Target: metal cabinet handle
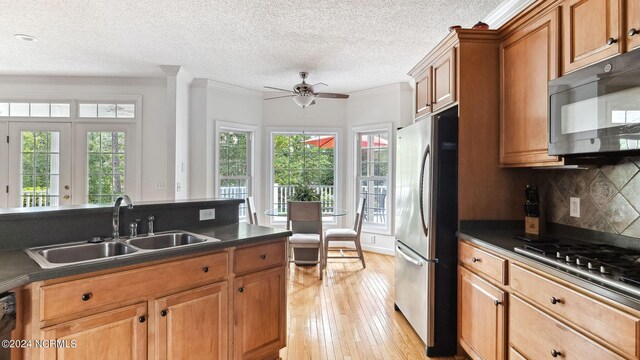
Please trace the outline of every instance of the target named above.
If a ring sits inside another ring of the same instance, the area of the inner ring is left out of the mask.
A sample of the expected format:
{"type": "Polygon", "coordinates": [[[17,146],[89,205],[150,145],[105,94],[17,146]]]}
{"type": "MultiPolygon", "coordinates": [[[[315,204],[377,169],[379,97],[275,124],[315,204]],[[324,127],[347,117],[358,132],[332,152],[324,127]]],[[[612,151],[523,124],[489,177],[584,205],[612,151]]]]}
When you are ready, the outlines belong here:
{"type": "Polygon", "coordinates": [[[208,266],[204,266],[202,269],[202,270],[204,273],[208,273],[209,272],[209,268],[208,266]]]}
{"type": "Polygon", "coordinates": [[[561,352],[554,349],[551,352],[551,356],[555,358],[555,357],[562,356],[562,353],[561,352]]]}
{"type": "Polygon", "coordinates": [[[638,34],[639,33],[640,33],[640,31],[639,31],[635,28],[631,28],[630,30],[629,28],[628,35],[630,37],[632,37],[638,34]]]}
{"type": "Polygon", "coordinates": [[[91,299],[92,298],[92,294],[93,293],[90,292],[86,293],[82,295],[82,299],[83,301],[87,301],[91,299]]]}
{"type": "Polygon", "coordinates": [[[242,293],[244,292],[244,287],[239,287],[238,290],[241,294],[242,293]]]}
{"type": "Polygon", "coordinates": [[[551,297],[550,300],[551,304],[552,304],[556,305],[554,304],[562,303],[562,300],[555,297],[551,297]]]}
{"type": "Polygon", "coordinates": [[[612,44],[617,43],[617,39],[613,38],[608,38],[606,43],[608,44],[606,45],[614,45],[612,44]]]}
{"type": "Polygon", "coordinates": [[[162,317],[166,317],[168,313],[169,312],[165,309],[161,311],[160,314],[162,317]]]}
{"type": "Polygon", "coordinates": [[[140,316],[138,319],[138,320],[140,323],[144,323],[146,320],[146,316],[142,315],[144,316],[140,316]]]}
{"type": "Polygon", "coordinates": [[[480,261],[480,259],[475,257],[472,257],[471,261],[474,263],[476,263],[480,261]]]}
{"type": "Polygon", "coordinates": [[[397,253],[401,255],[405,260],[417,266],[423,266],[423,262],[415,259],[410,256],[402,251],[400,247],[397,246],[396,249],[397,253]]]}
{"type": "Polygon", "coordinates": [[[264,254],[259,257],[263,260],[266,260],[268,256],[265,254],[264,254]]]}
{"type": "Polygon", "coordinates": [[[494,300],[494,305],[497,306],[501,305],[502,303],[502,302],[498,300],[494,300]]]}

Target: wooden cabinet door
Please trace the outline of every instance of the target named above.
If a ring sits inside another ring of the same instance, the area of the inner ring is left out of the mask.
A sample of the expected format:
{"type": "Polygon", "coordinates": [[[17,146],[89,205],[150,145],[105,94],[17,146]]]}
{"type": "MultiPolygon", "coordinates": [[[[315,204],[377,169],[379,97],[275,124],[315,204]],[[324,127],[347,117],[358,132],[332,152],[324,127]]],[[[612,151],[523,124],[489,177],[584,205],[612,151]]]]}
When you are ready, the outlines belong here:
{"type": "Polygon", "coordinates": [[[155,313],[155,337],[154,342],[156,359],[171,359],[175,360],[184,359],[227,359],[228,337],[228,299],[227,282],[219,283],[187,291],[156,300],[152,308],[155,313]]]}
{"type": "Polygon", "coordinates": [[[640,46],[640,0],[627,0],[626,5],[626,29],[627,43],[627,51],[632,50],[640,46]]]}
{"type": "Polygon", "coordinates": [[[620,36],[622,0],[565,0],[563,4],[563,46],[564,64],[563,73],[566,73],[620,53],[623,49],[622,44],[625,38],[620,36]]]}
{"type": "Polygon", "coordinates": [[[234,282],[234,359],[252,359],[277,358],[279,349],[286,345],[286,303],[285,270],[284,266],[236,278],[234,282]]]}
{"type": "Polygon", "coordinates": [[[42,329],[41,339],[61,341],[56,346],[42,350],[42,359],[86,360],[108,359],[129,360],[142,360],[147,358],[147,303],[143,303],[79,319],[42,329]]]}
{"type": "Polygon", "coordinates": [[[462,267],[459,267],[460,331],[460,342],[465,351],[475,359],[492,360],[505,359],[505,313],[504,304],[506,296],[504,292],[462,267]]]}
{"type": "Polygon", "coordinates": [[[558,56],[559,42],[559,11],[556,9],[529,25],[507,37],[501,45],[501,81],[500,162],[502,166],[527,166],[548,164],[553,165],[558,164],[559,158],[548,156],[548,81],[557,77],[559,64],[558,56]]]}
{"type": "Polygon", "coordinates": [[[456,48],[454,47],[434,61],[432,68],[433,87],[433,95],[432,110],[435,111],[455,101],[456,83],[456,61],[455,56],[456,52],[456,48]]]}
{"type": "Polygon", "coordinates": [[[416,79],[416,100],[415,98],[416,110],[415,117],[417,118],[428,113],[432,112],[432,86],[432,67],[427,67],[416,79]]]}

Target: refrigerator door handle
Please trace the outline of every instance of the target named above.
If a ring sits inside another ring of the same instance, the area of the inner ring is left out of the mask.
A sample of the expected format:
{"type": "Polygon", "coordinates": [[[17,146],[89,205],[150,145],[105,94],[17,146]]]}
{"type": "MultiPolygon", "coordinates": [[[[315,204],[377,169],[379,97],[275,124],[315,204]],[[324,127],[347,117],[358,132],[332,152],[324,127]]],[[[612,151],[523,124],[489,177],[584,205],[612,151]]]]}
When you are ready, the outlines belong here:
{"type": "Polygon", "coordinates": [[[423,266],[424,264],[422,261],[414,259],[414,258],[402,251],[402,249],[398,246],[396,246],[396,249],[398,253],[399,254],[407,261],[417,266],[423,266]]]}
{"type": "MultiPolygon", "coordinates": [[[[423,229],[425,236],[429,236],[429,230],[427,222],[425,219],[425,202],[424,198],[425,186],[425,182],[426,176],[430,176],[430,174],[425,174],[428,170],[428,159],[430,155],[430,147],[428,144],[423,155],[421,170],[420,179],[420,212],[423,229]]],[[[428,206],[428,200],[426,205],[428,206]]],[[[429,185],[427,182],[427,186],[429,185]]]]}

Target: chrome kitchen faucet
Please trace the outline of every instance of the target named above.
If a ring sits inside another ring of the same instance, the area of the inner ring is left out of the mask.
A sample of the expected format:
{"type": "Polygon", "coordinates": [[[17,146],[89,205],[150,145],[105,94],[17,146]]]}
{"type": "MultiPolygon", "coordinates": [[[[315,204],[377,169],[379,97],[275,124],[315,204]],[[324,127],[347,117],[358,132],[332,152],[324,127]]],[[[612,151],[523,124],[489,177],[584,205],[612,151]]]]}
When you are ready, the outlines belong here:
{"type": "Polygon", "coordinates": [[[134,206],[129,196],[125,194],[118,197],[115,201],[113,209],[112,218],[112,236],[113,240],[119,240],[119,217],[120,207],[123,200],[128,204],[128,209],[133,209],[134,206]]]}

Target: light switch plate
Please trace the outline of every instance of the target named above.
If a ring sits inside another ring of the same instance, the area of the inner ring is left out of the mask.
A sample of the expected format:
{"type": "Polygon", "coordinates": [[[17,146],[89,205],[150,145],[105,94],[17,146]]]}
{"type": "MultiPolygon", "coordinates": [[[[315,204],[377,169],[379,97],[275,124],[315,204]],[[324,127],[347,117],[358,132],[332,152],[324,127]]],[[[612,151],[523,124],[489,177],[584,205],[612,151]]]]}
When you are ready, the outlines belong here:
{"type": "Polygon", "coordinates": [[[573,217],[579,218],[580,216],[580,198],[574,197],[570,197],[570,216],[573,217]]]}
{"type": "Polygon", "coordinates": [[[204,209],[199,211],[199,220],[202,221],[207,220],[211,220],[215,219],[215,209],[204,209]]]}

